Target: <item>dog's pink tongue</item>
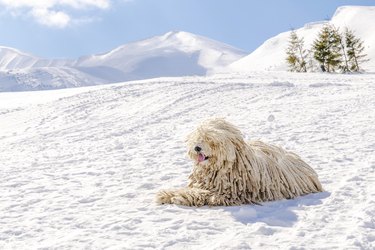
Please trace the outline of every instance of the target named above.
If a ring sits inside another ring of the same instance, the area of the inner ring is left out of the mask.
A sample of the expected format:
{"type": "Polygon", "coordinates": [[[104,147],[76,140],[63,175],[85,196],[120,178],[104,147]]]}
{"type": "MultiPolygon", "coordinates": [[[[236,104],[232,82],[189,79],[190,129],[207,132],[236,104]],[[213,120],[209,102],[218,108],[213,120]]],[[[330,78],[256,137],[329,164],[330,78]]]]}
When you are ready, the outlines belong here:
{"type": "Polygon", "coordinates": [[[199,153],[198,156],[198,162],[201,162],[205,160],[205,155],[201,153],[199,153]]]}

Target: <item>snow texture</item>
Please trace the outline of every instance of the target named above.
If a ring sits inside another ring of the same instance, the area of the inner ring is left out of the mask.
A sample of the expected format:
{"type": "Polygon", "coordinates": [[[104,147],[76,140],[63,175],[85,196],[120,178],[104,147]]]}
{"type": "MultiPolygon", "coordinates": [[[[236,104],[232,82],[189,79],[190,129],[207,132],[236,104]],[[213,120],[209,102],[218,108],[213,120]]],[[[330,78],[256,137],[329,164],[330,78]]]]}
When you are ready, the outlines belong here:
{"type": "Polygon", "coordinates": [[[375,249],[375,111],[375,78],[373,74],[347,75],[272,73],[254,73],[245,74],[225,74],[208,77],[163,78],[101,86],[36,92],[0,93],[0,249],[6,249],[369,249],[375,249]],[[154,194],[161,189],[185,186],[193,164],[185,155],[185,136],[203,120],[214,116],[224,117],[241,128],[247,139],[259,139],[282,146],[297,153],[316,170],[326,191],[297,198],[254,205],[192,208],[173,205],[155,205],[154,194]]]}
{"type": "MultiPolygon", "coordinates": [[[[310,23],[306,24],[303,28],[296,29],[296,33],[300,38],[304,38],[305,45],[305,49],[309,49],[322,27],[328,23],[333,25],[343,31],[347,27],[354,31],[355,35],[361,39],[364,42],[365,52],[369,61],[363,64],[364,70],[368,72],[375,72],[375,33],[373,32],[375,29],[375,6],[344,6],[338,8],[330,21],[325,21],[310,23]]],[[[229,65],[225,71],[246,72],[256,70],[283,71],[287,71],[286,56],[286,48],[287,48],[290,35],[290,31],[280,34],[265,41],[262,45],[249,55],[229,65]]]]}

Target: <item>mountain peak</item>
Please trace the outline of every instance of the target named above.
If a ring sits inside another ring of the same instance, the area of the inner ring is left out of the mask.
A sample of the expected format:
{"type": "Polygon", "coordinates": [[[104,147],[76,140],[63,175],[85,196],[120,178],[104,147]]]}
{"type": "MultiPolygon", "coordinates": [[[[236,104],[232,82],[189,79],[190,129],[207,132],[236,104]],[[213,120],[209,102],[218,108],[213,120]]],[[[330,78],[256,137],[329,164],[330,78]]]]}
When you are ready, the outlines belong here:
{"type": "MultiPolygon", "coordinates": [[[[163,35],[155,37],[153,38],[155,38],[160,42],[169,44],[170,43],[177,45],[192,45],[197,39],[201,40],[205,39],[204,38],[188,32],[182,31],[169,31],[163,35]]],[[[153,39],[152,37],[151,40],[153,39]]]]}
{"type": "MultiPolygon", "coordinates": [[[[167,60],[168,64],[173,61],[178,65],[182,66],[184,62],[202,67],[199,74],[201,75],[209,69],[212,69],[217,66],[221,67],[230,63],[246,55],[246,53],[240,50],[223,43],[198,35],[183,31],[171,31],[161,35],[123,45],[107,53],[81,58],[78,65],[86,67],[91,66],[106,65],[120,70],[125,72],[129,72],[143,65],[143,67],[153,61],[167,60]]],[[[167,67],[172,67],[173,63],[167,67]]]]}
{"type": "Polygon", "coordinates": [[[188,32],[176,30],[175,30],[167,32],[163,35],[162,36],[166,38],[181,36],[189,36],[193,37],[197,35],[188,32]]]}

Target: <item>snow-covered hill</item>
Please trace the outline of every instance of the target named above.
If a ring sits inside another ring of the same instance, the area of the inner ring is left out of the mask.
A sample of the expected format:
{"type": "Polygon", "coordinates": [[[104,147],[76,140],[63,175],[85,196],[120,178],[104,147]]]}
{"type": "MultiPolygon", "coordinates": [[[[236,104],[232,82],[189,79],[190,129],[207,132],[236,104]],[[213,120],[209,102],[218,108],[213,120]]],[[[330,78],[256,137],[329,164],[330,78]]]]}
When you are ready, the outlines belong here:
{"type": "Polygon", "coordinates": [[[246,53],[228,45],[200,36],[185,32],[168,32],[167,34],[121,46],[107,53],[82,57],[76,60],[66,60],[44,59],[23,53],[15,49],[0,47],[0,91],[33,90],[61,88],[76,86],[83,86],[159,77],[184,76],[196,75],[201,76],[210,73],[213,69],[217,70],[224,67],[246,55],[246,53]]]}
{"type": "Polygon", "coordinates": [[[118,82],[126,80],[125,74],[114,68],[102,66],[92,67],[77,67],[77,60],[49,59],[40,58],[20,51],[12,48],[4,47],[0,47],[0,92],[9,91],[17,91],[40,90],[65,88],[95,85],[114,82],[118,82]]]}
{"type": "Polygon", "coordinates": [[[13,48],[6,47],[0,46],[0,69],[1,71],[17,69],[23,69],[43,67],[52,67],[69,66],[75,63],[71,60],[49,59],[45,59],[41,58],[25,53],[13,48]]]}
{"type": "Polygon", "coordinates": [[[297,74],[277,72],[242,75],[220,75],[209,77],[164,78],[93,87],[34,92],[0,93],[0,249],[231,249],[375,249],[375,127],[374,74],[351,75],[297,74]],[[160,189],[185,186],[192,164],[185,156],[185,137],[200,121],[213,116],[221,116],[238,125],[248,139],[259,139],[280,145],[301,155],[317,172],[326,191],[294,199],[265,203],[261,206],[208,207],[192,208],[173,205],[158,206],[154,202],[155,193],[160,189]]]}
{"type": "MultiPolygon", "coordinates": [[[[307,24],[302,28],[296,30],[298,36],[304,38],[305,44],[305,48],[310,48],[321,28],[327,23],[332,24],[342,30],[347,27],[353,30],[357,36],[364,41],[365,48],[365,52],[368,56],[369,61],[362,66],[368,72],[375,72],[375,6],[344,6],[338,8],[330,21],[325,21],[307,24]]],[[[266,41],[257,49],[249,55],[233,63],[228,67],[227,71],[247,72],[255,70],[264,70],[287,71],[287,65],[285,61],[290,31],[288,31],[271,38],[266,41]]]]}
{"type": "Polygon", "coordinates": [[[185,32],[169,32],[165,34],[141,41],[124,45],[104,54],[80,58],[75,65],[81,67],[104,66],[111,67],[120,70],[126,74],[129,79],[139,79],[168,76],[204,75],[212,70],[224,67],[246,55],[245,52],[225,44],[200,36],[185,32]]]}

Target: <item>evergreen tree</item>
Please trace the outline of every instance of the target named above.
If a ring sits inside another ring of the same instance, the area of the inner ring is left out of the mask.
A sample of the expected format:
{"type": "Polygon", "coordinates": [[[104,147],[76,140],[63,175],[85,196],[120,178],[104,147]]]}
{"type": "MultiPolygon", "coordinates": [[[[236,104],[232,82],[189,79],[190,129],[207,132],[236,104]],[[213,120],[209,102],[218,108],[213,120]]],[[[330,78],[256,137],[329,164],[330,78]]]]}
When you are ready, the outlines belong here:
{"type": "Polygon", "coordinates": [[[286,51],[287,55],[286,60],[288,64],[289,68],[290,71],[295,72],[307,72],[306,64],[307,53],[305,49],[304,48],[304,42],[303,38],[299,38],[297,34],[293,29],[290,34],[289,43],[288,47],[286,51]]]}
{"type": "Polygon", "coordinates": [[[312,49],[314,54],[314,58],[319,62],[321,66],[321,71],[334,72],[336,68],[340,65],[342,56],[341,52],[340,41],[341,37],[337,29],[329,25],[325,25],[320,32],[317,39],[313,43],[312,49]]]}
{"type": "Polygon", "coordinates": [[[349,65],[349,69],[352,71],[356,72],[360,71],[360,65],[363,63],[369,61],[366,58],[367,55],[364,52],[364,50],[363,41],[355,36],[353,31],[346,28],[345,33],[345,40],[347,51],[349,65]]]}

